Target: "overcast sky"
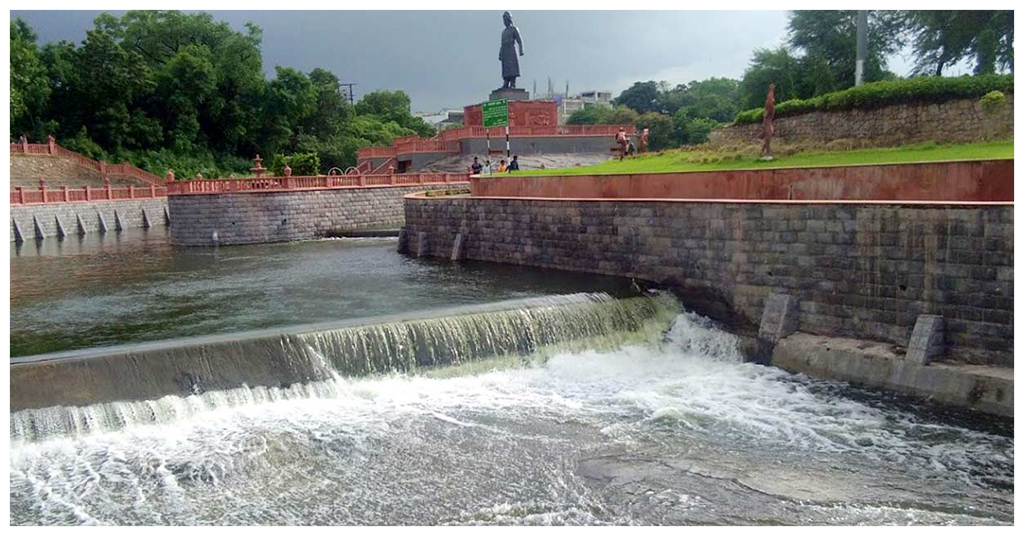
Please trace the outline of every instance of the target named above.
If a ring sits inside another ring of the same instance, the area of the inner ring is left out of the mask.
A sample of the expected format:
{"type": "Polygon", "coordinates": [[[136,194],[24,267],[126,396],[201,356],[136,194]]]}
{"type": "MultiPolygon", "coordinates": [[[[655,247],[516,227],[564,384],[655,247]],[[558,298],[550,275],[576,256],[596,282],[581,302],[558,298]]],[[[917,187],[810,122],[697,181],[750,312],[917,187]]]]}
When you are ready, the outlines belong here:
{"type": "MultiPolygon", "coordinates": [[[[306,72],[320,66],[337,74],[343,82],[355,82],[355,98],[375,89],[403,89],[411,96],[413,111],[435,111],[443,107],[456,108],[486,100],[489,92],[502,84],[497,56],[502,28],[501,10],[485,11],[212,11],[214,17],[242,30],[244,22],[252,22],[264,29],[262,49],[265,72],[272,78],[275,65],[290,66],[306,72]]],[[[518,86],[531,91],[535,79],[539,93],[545,92],[549,75],[557,92],[563,92],[568,79],[571,94],[590,89],[620,91],[638,80],[664,80],[673,85],[714,76],[740,78],[755,48],[782,45],[785,35],[786,11],[621,12],[599,11],[512,11],[513,18],[522,35],[525,49],[518,86]]],[[[38,33],[40,43],[64,39],[80,43],[99,11],[12,11],[12,16],[22,17],[38,33]]],[[[909,64],[903,57],[891,58],[890,69],[905,75],[909,64]]]]}

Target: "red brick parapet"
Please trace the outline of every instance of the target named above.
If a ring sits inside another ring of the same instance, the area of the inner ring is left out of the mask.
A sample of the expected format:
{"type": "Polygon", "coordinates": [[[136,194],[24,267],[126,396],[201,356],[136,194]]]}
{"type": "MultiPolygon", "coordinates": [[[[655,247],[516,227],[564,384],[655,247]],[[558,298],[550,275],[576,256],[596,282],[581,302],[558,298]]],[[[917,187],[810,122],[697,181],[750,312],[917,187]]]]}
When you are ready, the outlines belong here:
{"type": "Polygon", "coordinates": [[[883,201],[1013,202],[1013,159],[997,160],[864,165],[806,168],[787,168],[697,172],[677,172],[634,174],[535,176],[503,175],[471,178],[471,188],[473,197],[609,199],[706,199],[729,200],[883,201]]]}

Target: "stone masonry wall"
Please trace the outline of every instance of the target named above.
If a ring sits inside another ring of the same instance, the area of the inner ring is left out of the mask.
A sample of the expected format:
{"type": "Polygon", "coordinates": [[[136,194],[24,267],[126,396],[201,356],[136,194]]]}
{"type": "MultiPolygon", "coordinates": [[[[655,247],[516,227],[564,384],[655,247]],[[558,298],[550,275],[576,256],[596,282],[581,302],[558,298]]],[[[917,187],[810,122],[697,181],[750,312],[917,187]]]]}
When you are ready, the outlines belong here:
{"type": "MultiPolygon", "coordinates": [[[[901,104],[876,109],[817,112],[775,119],[775,140],[790,143],[806,142],[825,143],[840,139],[856,140],[870,146],[889,146],[930,141],[941,143],[957,143],[981,141],[992,138],[999,139],[1013,138],[1013,93],[1006,94],[1006,106],[991,118],[984,114],[977,99],[960,99],[938,104],[901,104]]],[[[709,144],[713,146],[759,143],[763,125],[757,123],[717,128],[709,134],[709,144]]]]}
{"type": "Polygon", "coordinates": [[[538,200],[409,197],[406,201],[406,228],[409,252],[418,252],[420,232],[426,233],[425,255],[450,258],[456,234],[466,232],[465,258],[641,278],[677,288],[688,307],[741,329],[751,329],[759,322],[767,295],[773,291],[792,293],[801,299],[799,330],[814,334],[877,340],[906,346],[918,314],[941,314],[945,319],[949,358],[963,361],[1013,367],[1013,206],[1004,205],[865,204],[538,200]]]}
{"type": "Polygon", "coordinates": [[[120,221],[123,229],[144,227],[144,210],[151,226],[166,226],[165,213],[168,205],[167,198],[120,200],[114,201],[99,201],[10,206],[12,222],[10,234],[12,242],[16,240],[15,225],[19,228],[25,240],[30,240],[37,236],[36,221],[44,238],[58,237],[57,225],[58,219],[68,235],[78,235],[78,218],[81,218],[85,232],[99,232],[101,216],[109,231],[116,231],[116,221],[120,221]]]}
{"type": "Polygon", "coordinates": [[[258,193],[169,195],[170,213],[172,217],[171,240],[174,245],[208,246],[300,240],[325,236],[328,231],[391,228],[401,227],[404,222],[403,197],[409,193],[452,188],[468,188],[468,183],[456,184],[417,185],[398,187],[379,187],[258,193]]]}

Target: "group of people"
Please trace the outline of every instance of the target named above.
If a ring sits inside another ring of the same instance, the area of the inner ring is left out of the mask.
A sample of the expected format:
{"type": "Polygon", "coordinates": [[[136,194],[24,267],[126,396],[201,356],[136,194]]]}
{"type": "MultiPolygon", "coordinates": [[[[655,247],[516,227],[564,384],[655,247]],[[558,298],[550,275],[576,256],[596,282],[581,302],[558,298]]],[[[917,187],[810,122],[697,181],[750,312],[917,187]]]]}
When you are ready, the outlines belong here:
{"type": "MultiPolygon", "coordinates": [[[[516,171],[520,170],[518,159],[518,155],[514,155],[511,161],[507,162],[503,158],[499,163],[495,165],[488,159],[481,163],[478,157],[474,157],[470,170],[473,175],[501,173],[516,171]]],[[[635,156],[638,152],[637,148],[629,138],[624,128],[620,127],[616,135],[616,143],[619,147],[620,160],[628,156],[635,156]]],[[[647,153],[649,134],[649,128],[643,128],[639,135],[639,153],[647,153]]]]}
{"type": "Polygon", "coordinates": [[[503,159],[497,164],[492,164],[488,158],[482,165],[479,161],[478,157],[473,157],[473,163],[470,167],[470,170],[473,175],[501,173],[516,171],[520,170],[518,159],[518,155],[514,155],[509,163],[503,159]]]}
{"type": "MultiPolygon", "coordinates": [[[[633,143],[629,139],[623,127],[620,127],[616,135],[616,142],[619,147],[620,160],[622,160],[627,156],[633,156],[637,154],[637,149],[633,143]]],[[[648,144],[649,134],[649,128],[644,128],[639,135],[640,153],[646,153],[648,144]]]]}

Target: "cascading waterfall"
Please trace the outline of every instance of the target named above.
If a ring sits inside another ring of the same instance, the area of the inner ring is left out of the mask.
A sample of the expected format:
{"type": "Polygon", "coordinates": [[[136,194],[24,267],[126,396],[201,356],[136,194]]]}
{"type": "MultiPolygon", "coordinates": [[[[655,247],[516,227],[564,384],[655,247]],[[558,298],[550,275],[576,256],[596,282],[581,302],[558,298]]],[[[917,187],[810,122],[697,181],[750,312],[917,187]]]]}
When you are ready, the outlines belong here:
{"type": "MultiPolygon", "coordinates": [[[[199,343],[159,345],[64,362],[41,360],[12,367],[12,375],[22,367],[38,367],[50,375],[54,368],[66,368],[76,382],[95,381],[95,392],[114,400],[82,405],[39,405],[11,413],[10,435],[13,442],[35,441],[46,438],[114,430],[138,424],[161,424],[219,409],[294,399],[332,398],[347,390],[346,378],[389,373],[408,373],[445,365],[460,365],[484,359],[527,356],[537,359],[556,351],[613,348],[626,343],[652,341],[669,327],[681,305],[667,293],[619,299],[603,294],[586,293],[469,307],[428,318],[399,320],[338,328],[294,329],[291,333],[228,338],[213,337],[199,343]]],[[[24,397],[15,392],[11,405],[24,397]]]]}
{"type": "MultiPolygon", "coordinates": [[[[255,354],[267,361],[275,349],[327,376],[318,380],[212,389],[208,370],[192,367],[197,394],[105,402],[78,407],[28,409],[11,414],[11,524],[269,525],[330,524],[1013,524],[1013,438],[982,426],[908,410],[884,396],[743,361],[738,338],[696,314],[683,311],[669,295],[615,300],[603,295],[580,295],[548,300],[508,303],[344,327],[305,327],[282,336],[222,340],[173,356],[195,356],[221,349],[226,368],[242,369],[231,361],[255,354]]],[[[146,363],[136,351],[131,367],[146,363]]]]}

